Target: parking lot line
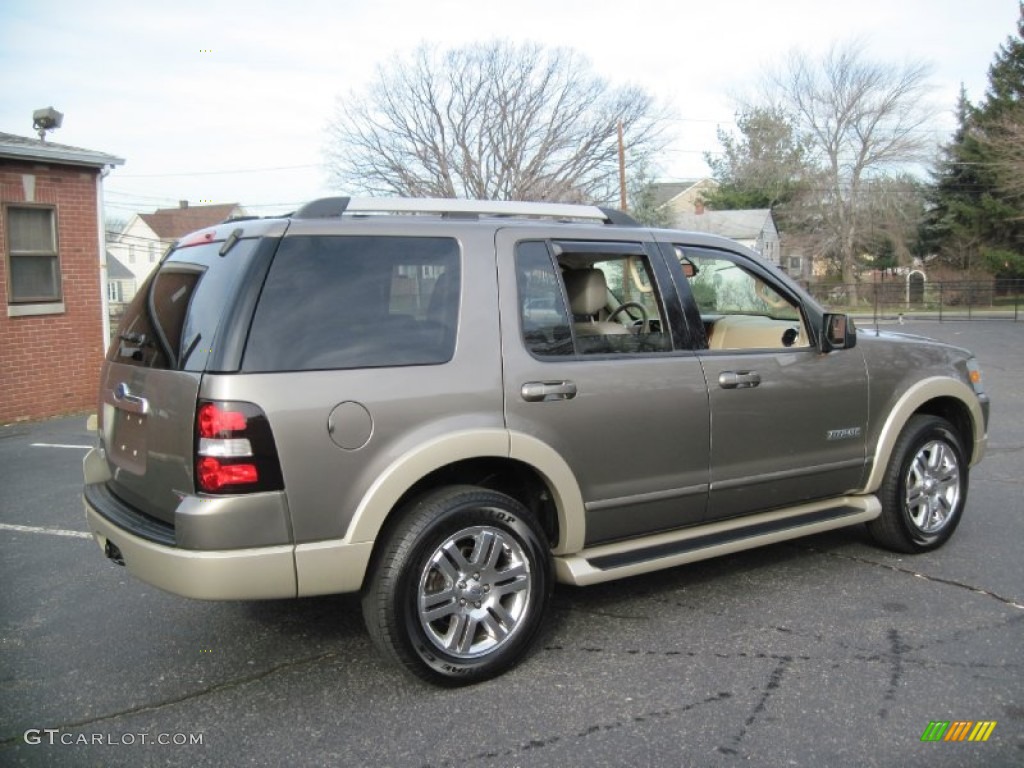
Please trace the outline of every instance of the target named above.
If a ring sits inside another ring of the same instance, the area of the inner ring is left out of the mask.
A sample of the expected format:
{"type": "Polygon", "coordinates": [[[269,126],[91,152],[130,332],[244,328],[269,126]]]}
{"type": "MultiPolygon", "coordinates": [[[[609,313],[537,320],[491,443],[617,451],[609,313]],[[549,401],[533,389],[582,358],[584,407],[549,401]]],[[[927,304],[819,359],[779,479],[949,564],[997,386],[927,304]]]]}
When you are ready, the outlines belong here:
{"type": "Polygon", "coordinates": [[[31,447],[63,448],[78,449],[83,449],[87,450],[93,447],[88,445],[64,444],[36,443],[32,443],[31,447]]]}
{"type": "Polygon", "coordinates": [[[30,526],[0,523],[0,530],[6,530],[29,533],[37,533],[60,536],[90,539],[94,536],[88,532],[30,526]]]}

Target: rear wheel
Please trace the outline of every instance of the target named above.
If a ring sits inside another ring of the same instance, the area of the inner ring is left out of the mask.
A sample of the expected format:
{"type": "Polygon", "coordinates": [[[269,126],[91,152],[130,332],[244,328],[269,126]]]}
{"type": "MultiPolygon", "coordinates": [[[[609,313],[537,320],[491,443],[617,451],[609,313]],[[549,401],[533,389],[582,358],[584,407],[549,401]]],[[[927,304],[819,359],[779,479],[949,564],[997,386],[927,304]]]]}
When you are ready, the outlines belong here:
{"type": "Polygon", "coordinates": [[[898,438],[879,493],[883,509],[881,516],[868,524],[869,533],[880,545],[898,552],[915,553],[935,549],[946,542],[960,522],[968,488],[968,466],[960,439],[948,421],[934,416],[918,415],[911,418],[898,438]]]}
{"type": "Polygon", "coordinates": [[[388,536],[363,595],[363,612],[370,634],[379,648],[414,674],[445,686],[479,682],[507,670],[527,651],[540,626],[552,588],[551,562],[539,525],[519,502],[505,494],[470,486],[441,488],[408,507],[388,536]]]}

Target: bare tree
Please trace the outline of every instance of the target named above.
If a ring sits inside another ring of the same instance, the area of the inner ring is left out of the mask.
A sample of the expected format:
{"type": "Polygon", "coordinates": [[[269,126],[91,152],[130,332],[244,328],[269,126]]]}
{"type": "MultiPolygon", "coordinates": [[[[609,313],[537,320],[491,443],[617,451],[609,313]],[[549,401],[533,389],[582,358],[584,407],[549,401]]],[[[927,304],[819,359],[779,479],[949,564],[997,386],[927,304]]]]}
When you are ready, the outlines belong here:
{"type": "Polygon", "coordinates": [[[864,208],[863,213],[866,224],[859,241],[863,243],[875,268],[907,266],[913,263],[914,252],[919,239],[919,228],[924,217],[925,199],[922,183],[911,176],[905,174],[872,179],[865,184],[862,204],[864,208]]]}
{"type": "Polygon", "coordinates": [[[494,42],[441,52],[424,46],[378,70],[377,78],[366,90],[338,100],[335,116],[329,126],[327,165],[333,181],[345,188],[376,194],[468,198],[606,202],[617,198],[617,121],[622,120],[631,156],[641,163],[661,146],[661,116],[645,91],[635,87],[615,88],[588,71],[586,62],[570,50],[494,42]]]}
{"type": "Polygon", "coordinates": [[[813,195],[802,201],[801,213],[814,219],[806,228],[816,230],[819,250],[833,258],[844,283],[854,283],[856,258],[865,224],[864,214],[871,208],[863,203],[866,182],[905,164],[923,160],[932,146],[925,129],[933,114],[926,101],[928,67],[917,62],[898,66],[868,60],[860,43],[833,46],[818,62],[799,52],[791,54],[783,67],[768,78],[769,97],[787,114],[820,173],[813,183],[813,195]]]}
{"type": "Polygon", "coordinates": [[[1024,105],[1009,112],[987,130],[980,140],[982,145],[987,149],[990,162],[996,178],[996,185],[1009,200],[1024,201],[1024,105]]]}

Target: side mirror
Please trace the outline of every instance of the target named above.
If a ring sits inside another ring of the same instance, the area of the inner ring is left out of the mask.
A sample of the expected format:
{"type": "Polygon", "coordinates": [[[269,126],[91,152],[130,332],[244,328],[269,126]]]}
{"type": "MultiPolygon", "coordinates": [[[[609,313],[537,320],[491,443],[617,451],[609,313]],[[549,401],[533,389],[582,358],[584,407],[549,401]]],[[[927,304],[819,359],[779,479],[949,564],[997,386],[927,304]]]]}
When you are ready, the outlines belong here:
{"type": "Polygon", "coordinates": [[[680,262],[684,275],[688,279],[693,279],[700,271],[696,264],[687,257],[680,255],[680,262]]]}
{"type": "Polygon", "coordinates": [[[856,344],[856,331],[853,319],[844,314],[838,314],[826,313],[823,318],[822,328],[819,344],[820,351],[825,352],[836,350],[853,348],[856,344]]]}

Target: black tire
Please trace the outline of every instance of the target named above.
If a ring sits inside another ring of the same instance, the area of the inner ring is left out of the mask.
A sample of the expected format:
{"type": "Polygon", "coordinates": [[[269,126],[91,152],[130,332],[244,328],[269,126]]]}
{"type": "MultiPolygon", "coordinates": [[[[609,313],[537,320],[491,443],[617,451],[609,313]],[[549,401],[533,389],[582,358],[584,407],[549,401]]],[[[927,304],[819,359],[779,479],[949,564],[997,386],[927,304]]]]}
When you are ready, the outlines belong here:
{"type": "Polygon", "coordinates": [[[553,585],[551,558],[540,526],[521,503],[504,494],[472,486],[451,486],[431,492],[400,512],[396,524],[388,531],[362,595],[363,616],[372,639],[382,651],[412,673],[431,682],[451,686],[476,683],[502,673],[518,661],[529,648],[542,623],[553,585]]]}
{"type": "Polygon", "coordinates": [[[878,544],[891,550],[904,553],[918,553],[933,550],[943,545],[951,536],[960,522],[968,490],[968,465],[960,438],[948,421],[939,417],[917,414],[909,420],[897,440],[878,495],[882,505],[882,515],[867,524],[869,532],[878,544]]]}

